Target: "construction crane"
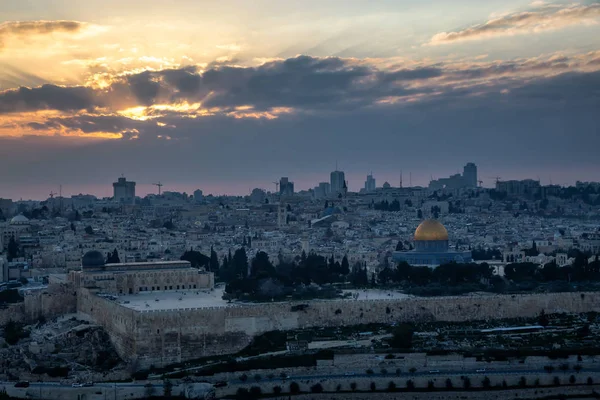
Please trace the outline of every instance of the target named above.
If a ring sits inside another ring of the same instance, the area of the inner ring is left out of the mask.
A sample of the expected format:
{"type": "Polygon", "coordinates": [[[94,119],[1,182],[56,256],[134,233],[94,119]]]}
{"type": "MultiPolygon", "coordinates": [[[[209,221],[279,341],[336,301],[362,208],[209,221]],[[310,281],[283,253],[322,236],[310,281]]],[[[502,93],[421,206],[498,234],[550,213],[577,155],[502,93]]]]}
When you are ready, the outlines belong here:
{"type": "Polygon", "coordinates": [[[165,186],[160,182],[156,183],[154,183],[152,184],[158,187],[158,194],[160,197],[161,193],[161,190],[162,186],[165,186]]]}
{"type": "Polygon", "coordinates": [[[280,182],[276,181],[271,182],[274,183],[276,186],[276,193],[280,192],[279,191],[279,183],[280,182]]]}
{"type": "Polygon", "coordinates": [[[58,193],[51,191],[49,195],[52,200],[54,196],[55,195],[58,193]]]}
{"type": "Polygon", "coordinates": [[[483,181],[482,180],[478,180],[479,187],[481,188],[483,184],[483,181]]]}
{"type": "Polygon", "coordinates": [[[494,176],[496,177],[490,177],[490,179],[494,179],[497,184],[502,178],[503,177],[498,176],[494,176]]]}

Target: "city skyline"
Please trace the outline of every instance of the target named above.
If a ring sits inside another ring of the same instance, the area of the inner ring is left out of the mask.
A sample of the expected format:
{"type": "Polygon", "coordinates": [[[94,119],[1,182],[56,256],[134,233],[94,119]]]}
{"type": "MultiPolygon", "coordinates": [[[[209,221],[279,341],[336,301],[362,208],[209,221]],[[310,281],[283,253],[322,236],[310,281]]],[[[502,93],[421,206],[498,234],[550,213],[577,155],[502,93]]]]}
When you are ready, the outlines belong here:
{"type": "Polygon", "coordinates": [[[84,8],[72,1],[5,2],[0,7],[0,195],[7,197],[39,197],[60,186],[101,194],[105,185],[124,173],[142,184],[162,181],[171,187],[200,188],[222,193],[246,193],[248,186],[269,189],[269,182],[287,175],[300,188],[310,188],[322,181],[338,159],[353,191],[362,186],[367,172],[373,170],[378,181],[395,185],[399,171],[412,171],[414,184],[426,185],[430,176],[447,176],[468,159],[481,166],[484,185],[492,184],[488,177],[531,178],[563,184],[596,179],[600,164],[595,148],[600,147],[598,100],[600,81],[600,4],[596,1],[521,1],[457,2],[376,1],[283,3],[263,0],[250,5],[240,1],[215,2],[182,0],[172,7],[157,1],[89,1],[84,8]]]}
{"type": "MultiPolygon", "coordinates": [[[[58,196],[60,191],[64,197],[80,195],[93,195],[99,198],[113,198],[113,183],[122,178],[132,181],[136,184],[135,195],[141,198],[153,194],[158,194],[158,189],[155,181],[149,182],[136,182],[135,177],[124,174],[120,176],[109,179],[105,183],[73,185],[48,183],[40,187],[11,194],[12,191],[0,190],[0,198],[11,198],[15,200],[24,200],[43,201],[50,197],[50,192],[54,196],[58,196]]],[[[359,192],[364,189],[366,177],[370,175],[376,180],[376,188],[381,189],[385,183],[389,183],[391,187],[400,187],[400,178],[404,187],[428,187],[432,179],[446,178],[461,171],[457,169],[447,171],[445,176],[443,171],[438,175],[433,175],[426,172],[414,173],[407,171],[398,172],[396,176],[392,174],[384,174],[378,175],[377,172],[345,174],[349,192],[359,192]],[[386,175],[389,179],[383,179],[386,175]]],[[[215,186],[189,183],[171,182],[161,183],[162,192],[173,192],[186,193],[192,197],[194,190],[201,190],[205,195],[222,196],[249,196],[254,189],[261,189],[268,193],[280,193],[280,189],[275,190],[275,181],[267,181],[257,180],[229,186],[215,186]]],[[[478,164],[479,173],[478,180],[482,181],[482,188],[494,188],[499,177],[502,181],[525,180],[529,179],[537,181],[544,185],[574,186],[577,181],[586,182],[586,178],[573,181],[562,181],[551,176],[542,177],[538,176],[519,175],[502,177],[498,176],[490,176],[485,168],[481,170],[478,164]]],[[[287,178],[300,184],[295,185],[294,192],[315,190],[321,181],[329,184],[330,173],[315,174],[305,179],[287,178]]],[[[338,168],[340,172],[345,172],[342,168],[338,168]]]]}

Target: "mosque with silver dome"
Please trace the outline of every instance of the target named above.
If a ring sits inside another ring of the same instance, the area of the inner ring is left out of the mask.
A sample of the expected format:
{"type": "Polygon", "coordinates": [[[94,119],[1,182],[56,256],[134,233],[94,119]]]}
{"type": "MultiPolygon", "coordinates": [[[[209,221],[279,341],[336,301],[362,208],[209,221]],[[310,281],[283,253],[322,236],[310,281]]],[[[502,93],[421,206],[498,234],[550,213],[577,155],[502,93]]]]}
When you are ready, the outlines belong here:
{"type": "Polygon", "coordinates": [[[457,251],[449,249],[449,236],[447,231],[443,224],[436,220],[430,219],[422,222],[417,228],[414,234],[414,249],[409,251],[398,251],[394,252],[392,257],[395,262],[406,262],[411,265],[428,266],[435,267],[450,262],[467,263],[472,261],[472,255],[470,251],[457,251]]]}

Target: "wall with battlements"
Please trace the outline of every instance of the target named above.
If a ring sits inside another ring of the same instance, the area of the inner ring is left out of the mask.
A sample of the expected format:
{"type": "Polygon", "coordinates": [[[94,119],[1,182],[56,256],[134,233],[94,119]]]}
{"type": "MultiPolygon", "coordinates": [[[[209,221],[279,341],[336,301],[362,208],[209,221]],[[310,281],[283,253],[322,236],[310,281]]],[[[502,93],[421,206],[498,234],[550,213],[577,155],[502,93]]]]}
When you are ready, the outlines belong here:
{"type": "Polygon", "coordinates": [[[529,317],[535,317],[543,310],[547,313],[565,313],[600,312],[600,292],[535,294],[527,295],[504,295],[416,298],[381,300],[349,300],[315,301],[299,303],[272,303],[235,305],[227,307],[146,311],[134,311],[82,289],[79,298],[79,311],[106,327],[122,357],[129,360],[136,360],[139,367],[160,366],[211,355],[233,353],[239,351],[249,343],[254,335],[271,330],[291,330],[318,326],[327,327],[373,323],[387,323],[407,321],[458,321],[529,317]],[[307,304],[299,311],[292,311],[292,305],[307,304]]]}

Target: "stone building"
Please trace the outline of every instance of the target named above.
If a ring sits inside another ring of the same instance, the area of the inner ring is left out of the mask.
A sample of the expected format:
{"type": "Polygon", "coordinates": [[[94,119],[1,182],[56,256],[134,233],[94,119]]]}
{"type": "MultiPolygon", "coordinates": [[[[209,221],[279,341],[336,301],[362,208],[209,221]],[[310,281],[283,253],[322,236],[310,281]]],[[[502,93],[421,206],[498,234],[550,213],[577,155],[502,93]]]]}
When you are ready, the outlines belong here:
{"type": "Polygon", "coordinates": [[[467,263],[472,261],[472,256],[470,251],[455,251],[449,249],[449,238],[448,233],[443,224],[436,220],[430,219],[422,222],[417,228],[414,235],[414,250],[406,251],[395,251],[392,256],[394,261],[399,262],[404,261],[411,265],[417,265],[438,266],[442,264],[452,262],[467,263]]]}
{"type": "Polygon", "coordinates": [[[201,289],[211,289],[214,285],[214,274],[191,267],[190,261],[172,261],[105,264],[104,255],[98,251],[89,251],[83,256],[81,271],[71,271],[68,278],[77,287],[96,289],[103,293],[116,295],[135,294],[142,292],[156,292],[201,289]]]}

